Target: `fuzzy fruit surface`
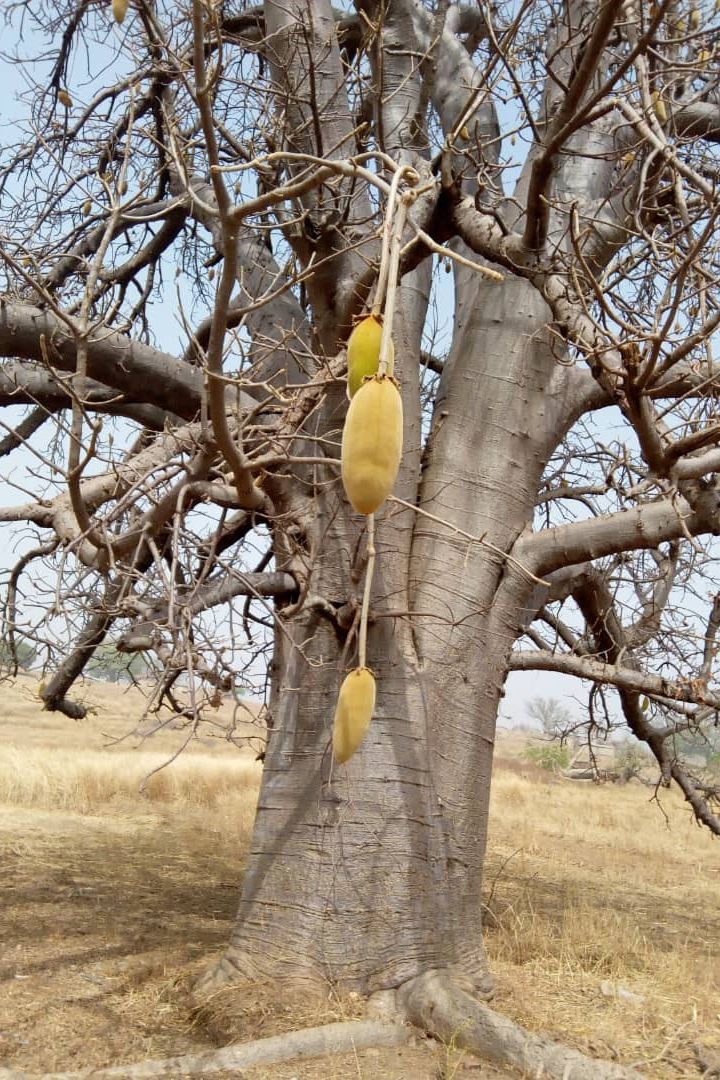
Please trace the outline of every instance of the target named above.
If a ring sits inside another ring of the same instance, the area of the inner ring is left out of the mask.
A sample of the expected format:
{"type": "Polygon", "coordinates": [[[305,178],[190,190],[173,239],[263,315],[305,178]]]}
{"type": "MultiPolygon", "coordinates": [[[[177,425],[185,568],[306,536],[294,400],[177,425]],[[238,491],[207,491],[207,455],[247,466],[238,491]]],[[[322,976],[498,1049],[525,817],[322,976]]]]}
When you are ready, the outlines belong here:
{"type": "Polygon", "coordinates": [[[350,760],[364,740],[370,725],[376,701],[376,686],[374,677],[369,668],[356,668],[347,675],[341,687],[335,713],[333,729],[333,748],[335,760],[342,764],[350,760]]]}
{"type": "Polygon", "coordinates": [[[119,24],[123,22],[126,16],[128,7],[128,0],[112,0],[112,9],[114,17],[119,24]]]}
{"type": "Polygon", "coordinates": [[[374,513],[391,493],[397,477],[402,453],[403,421],[402,401],[396,382],[390,376],[376,376],[361,386],[350,403],[343,431],[341,455],[342,477],[347,496],[356,512],[366,515],[374,513]]]}
{"type": "MultiPolygon", "coordinates": [[[[347,346],[348,382],[348,395],[351,400],[362,384],[363,378],[375,375],[378,370],[383,327],[379,319],[371,315],[360,321],[351,333],[347,346]]],[[[394,361],[394,345],[390,342],[390,362],[394,361]]]]}

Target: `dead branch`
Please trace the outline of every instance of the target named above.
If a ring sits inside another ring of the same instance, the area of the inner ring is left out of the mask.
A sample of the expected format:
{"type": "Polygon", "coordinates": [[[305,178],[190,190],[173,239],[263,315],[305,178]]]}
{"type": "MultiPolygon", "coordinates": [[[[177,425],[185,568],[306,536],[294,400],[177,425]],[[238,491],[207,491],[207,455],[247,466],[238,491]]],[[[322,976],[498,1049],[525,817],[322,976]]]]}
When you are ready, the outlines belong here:
{"type": "Polygon", "coordinates": [[[511,670],[538,670],[555,671],[618,687],[628,691],[666,698],[676,701],[700,702],[720,710],[720,696],[695,686],[691,679],[686,683],[670,680],[625,666],[603,663],[586,656],[575,656],[568,653],[547,653],[543,651],[523,652],[513,653],[509,665],[511,670]]]}

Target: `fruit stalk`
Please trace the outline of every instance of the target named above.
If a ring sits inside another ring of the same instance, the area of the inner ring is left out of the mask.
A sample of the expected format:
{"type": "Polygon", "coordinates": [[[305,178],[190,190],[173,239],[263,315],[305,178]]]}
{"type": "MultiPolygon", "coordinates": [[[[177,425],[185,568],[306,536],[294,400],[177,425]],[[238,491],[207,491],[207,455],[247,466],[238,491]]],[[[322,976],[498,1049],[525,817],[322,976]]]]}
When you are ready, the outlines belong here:
{"type": "Polygon", "coordinates": [[[359,631],[359,668],[366,668],[367,636],[367,630],[370,601],[376,554],[375,541],[375,514],[369,514],[367,520],[367,558],[365,579],[359,631]]]}
{"type": "Polygon", "coordinates": [[[377,318],[381,316],[387,286],[390,261],[390,253],[393,231],[393,223],[399,186],[405,171],[403,168],[398,168],[393,176],[390,187],[383,226],[381,259],[371,313],[377,318]]]}
{"type": "Polygon", "coordinates": [[[386,298],[378,370],[379,375],[394,375],[394,350],[392,346],[392,333],[398,281],[399,266],[402,237],[407,210],[407,202],[403,196],[399,202],[393,223],[393,229],[391,237],[386,298]]]}

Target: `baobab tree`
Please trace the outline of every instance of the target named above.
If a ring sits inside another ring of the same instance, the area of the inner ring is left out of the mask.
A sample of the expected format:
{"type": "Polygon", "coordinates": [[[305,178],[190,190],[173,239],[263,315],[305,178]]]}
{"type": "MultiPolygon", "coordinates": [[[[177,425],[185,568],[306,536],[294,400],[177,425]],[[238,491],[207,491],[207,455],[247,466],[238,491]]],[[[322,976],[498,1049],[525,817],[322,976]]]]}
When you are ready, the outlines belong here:
{"type": "Polygon", "coordinates": [[[651,749],[665,783],[678,785],[700,822],[720,834],[716,790],[675,754],[675,736],[714,724],[720,702],[713,669],[720,606],[712,576],[713,538],[720,527],[720,432],[713,336],[720,323],[717,232],[720,125],[719,20],[712,3],[681,0],[523,0],[493,5],[393,0],[334,9],[326,0],[266,0],[265,4],[132,2],[127,14],[83,0],[22,0],[6,8],[24,88],[2,150],[0,372],[8,477],[24,489],[0,517],[24,538],[19,560],[9,570],[4,632],[10,644],[24,636],[48,654],[45,707],[82,714],[72,686],[101,642],[150,654],[159,676],[153,700],[199,724],[240,673],[267,673],[268,739],[254,835],[233,938],[210,980],[216,985],[241,975],[333,980],[361,992],[398,987],[432,969],[489,993],[479,909],[497,712],[508,671],[544,670],[577,676],[598,725],[613,694],[630,731],[651,749]],[[378,685],[375,713],[363,748],[344,766],[333,761],[329,738],[339,684],[356,662],[368,524],[347,502],[339,474],[340,439],[347,406],[345,343],[356,321],[378,301],[379,268],[393,250],[395,372],[404,406],[404,452],[394,492],[377,515],[367,654],[378,685]],[[448,347],[430,333],[435,309],[451,329],[448,347]]]}

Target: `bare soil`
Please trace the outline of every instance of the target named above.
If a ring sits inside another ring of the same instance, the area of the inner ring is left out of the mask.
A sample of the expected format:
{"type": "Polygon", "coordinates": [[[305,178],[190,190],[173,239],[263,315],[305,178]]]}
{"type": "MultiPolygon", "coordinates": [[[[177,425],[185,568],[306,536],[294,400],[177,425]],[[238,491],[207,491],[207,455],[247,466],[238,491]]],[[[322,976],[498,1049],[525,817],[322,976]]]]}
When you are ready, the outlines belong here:
{"type": "MultiPolygon", "coordinates": [[[[280,1000],[275,987],[236,988],[227,1003],[198,1014],[186,990],[189,981],[227,941],[236,909],[241,864],[230,845],[220,844],[210,822],[202,823],[196,813],[192,827],[178,811],[140,815],[120,806],[112,817],[5,807],[0,816],[0,942],[0,1064],[33,1072],[86,1068],[185,1053],[361,1015],[361,1002],[328,994],[327,1001],[280,1000]]],[[[448,1064],[466,1072],[461,1054],[418,1037],[416,1045],[392,1050],[367,1050],[323,1060],[251,1069],[243,1075],[256,1079],[297,1077],[319,1080],[341,1077],[378,1077],[387,1080],[436,1080],[448,1064]]],[[[484,1068],[481,1074],[470,1061],[474,1075],[493,1076],[509,1075],[484,1068]]]]}

